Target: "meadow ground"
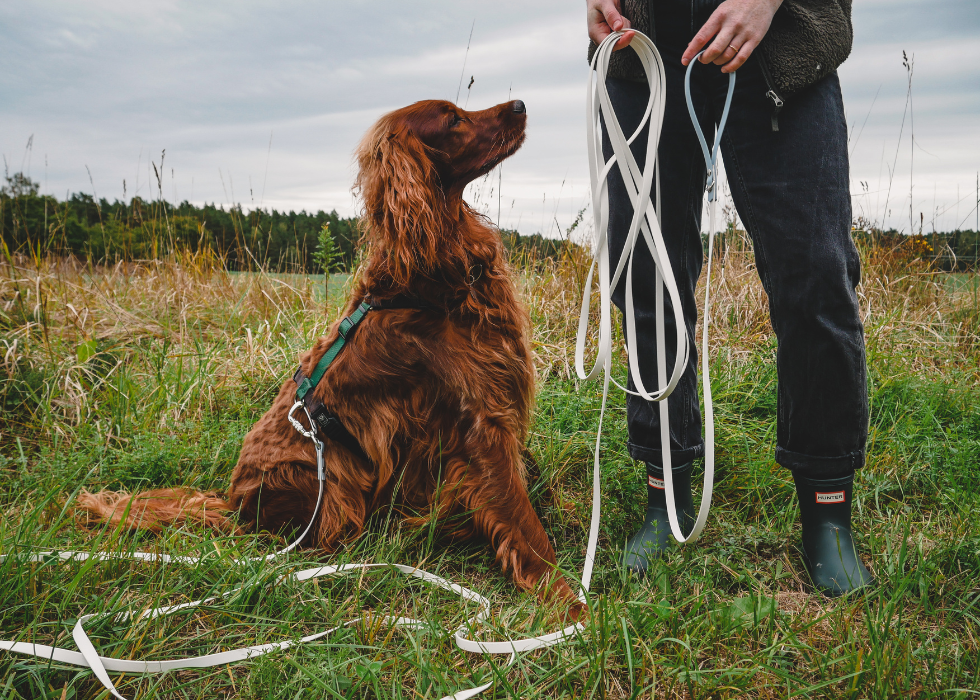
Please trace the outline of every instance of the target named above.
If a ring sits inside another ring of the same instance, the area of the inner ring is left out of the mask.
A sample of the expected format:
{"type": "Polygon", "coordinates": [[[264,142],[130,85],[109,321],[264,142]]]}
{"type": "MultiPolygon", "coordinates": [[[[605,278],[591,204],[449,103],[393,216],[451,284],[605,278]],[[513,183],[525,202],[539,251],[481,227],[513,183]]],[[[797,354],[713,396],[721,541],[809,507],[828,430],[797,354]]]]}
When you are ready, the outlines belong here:
{"type": "MultiPolygon", "coordinates": [[[[346,282],[334,277],[325,302],[322,278],[226,273],[206,255],[100,269],[54,260],[8,260],[0,269],[0,554],[0,638],[74,647],[70,630],[80,614],[136,611],[206,597],[243,585],[242,592],[186,615],[134,623],[108,617],[87,627],[102,653],[125,658],[173,658],[298,637],[369,613],[366,619],[317,642],[229,667],[146,676],[112,674],[123,695],[141,700],[210,697],[263,698],[437,697],[495,679],[486,697],[687,697],[964,698],[980,695],[980,325],[975,289],[888,250],[863,250],[864,280],[859,292],[866,326],[872,411],[868,466],[857,477],[855,519],[861,548],[880,585],[864,596],[830,601],[812,593],[798,551],[797,507],[790,474],[773,463],[776,401],[775,343],[749,252],[733,246],[722,257],[711,338],[719,465],[712,515],[700,542],[674,551],[644,580],[626,574],[617,564],[622,545],[643,513],[645,493],[640,469],[625,453],[624,396],[613,393],[603,444],[603,518],[589,632],[569,644],[521,656],[509,670],[503,657],[481,657],[459,652],[449,636],[473,611],[453,596],[389,572],[271,586],[282,573],[324,562],[312,552],[298,552],[275,564],[233,563],[234,558],[269,553],[286,541],[269,535],[222,537],[188,527],[153,536],[85,525],[70,507],[78,491],[179,485],[223,489],[245,433],[268,406],[301,351],[337,317],[346,282]],[[209,555],[197,566],[105,562],[30,564],[22,557],[46,549],[209,555]],[[426,619],[423,628],[392,631],[382,619],[389,613],[426,619]]],[[[584,262],[572,254],[559,261],[516,261],[534,321],[539,393],[530,448],[541,468],[530,485],[533,500],[571,577],[581,570],[589,512],[591,453],[599,407],[599,384],[577,382],[570,366],[584,262]]],[[[412,530],[387,510],[373,519],[365,535],[326,560],[331,562],[385,561],[414,564],[480,591],[492,600],[492,620],[479,632],[486,639],[551,631],[558,623],[533,597],[514,591],[482,544],[447,544],[434,529],[412,530]]],[[[109,698],[89,672],[0,651],[0,698],[109,698]]]]}

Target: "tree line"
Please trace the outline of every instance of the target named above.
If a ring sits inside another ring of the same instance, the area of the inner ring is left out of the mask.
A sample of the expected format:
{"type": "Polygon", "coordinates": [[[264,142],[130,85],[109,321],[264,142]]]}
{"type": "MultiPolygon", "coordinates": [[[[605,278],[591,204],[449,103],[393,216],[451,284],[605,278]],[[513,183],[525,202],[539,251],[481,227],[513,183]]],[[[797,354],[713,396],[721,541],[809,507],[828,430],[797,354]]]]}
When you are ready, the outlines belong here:
{"type": "MultiPolygon", "coordinates": [[[[227,208],[208,203],[200,207],[185,201],[180,204],[134,197],[128,202],[97,199],[86,193],[74,193],[61,202],[53,196],[39,194],[40,185],[21,173],[5,176],[5,183],[0,189],[0,240],[7,253],[33,256],[70,255],[95,263],[158,259],[177,251],[213,250],[230,270],[266,269],[271,271],[314,273],[322,272],[322,255],[316,256],[329,236],[333,270],[350,271],[356,263],[360,237],[357,218],[340,217],[336,211],[299,212],[258,209],[246,211],[239,204],[227,208]]],[[[980,235],[971,230],[909,236],[894,230],[867,229],[857,229],[852,233],[859,244],[893,248],[913,258],[926,259],[947,270],[977,269],[980,235]]],[[[528,236],[504,229],[501,237],[513,256],[523,263],[559,258],[570,248],[578,248],[569,235],[582,222],[583,210],[561,240],[534,234],[528,236]]],[[[738,245],[746,239],[743,231],[723,231],[716,240],[716,246],[738,245]]]]}
{"type": "MultiPolygon", "coordinates": [[[[263,269],[281,272],[321,273],[325,236],[330,236],[331,269],[350,271],[356,263],[360,237],[357,218],[340,217],[336,211],[299,212],[258,209],[246,211],[239,205],[227,208],[213,204],[195,205],[186,201],[176,204],[162,200],[151,201],[135,196],[128,202],[97,199],[86,193],[75,193],[60,202],[55,196],[39,194],[39,184],[21,173],[6,176],[0,192],[0,240],[8,253],[40,257],[46,255],[70,255],[95,263],[158,259],[177,251],[214,250],[229,270],[263,269]]],[[[523,236],[514,231],[504,231],[502,237],[508,248],[534,260],[558,256],[564,249],[564,242],[539,235],[523,236]]]]}
{"type": "Polygon", "coordinates": [[[246,212],[239,204],[228,208],[211,204],[197,206],[186,201],[176,204],[161,200],[151,201],[135,196],[128,202],[97,199],[86,193],[76,193],[61,201],[52,196],[38,194],[39,185],[20,173],[5,177],[6,183],[0,191],[0,237],[9,252],[31,255],[71,255],[97,263],[130,260],[158,259],[178,250],[196,252],[207,247],[216,252],[230,270],[265,269],[298,272],[319,272],[314,257],[320,233],[326,226],[338,252],[338,267],[348,270],[355,260],[359,236],[356,219],[340,217],[336,211],[315,213],[258,209],[246,212]]]}

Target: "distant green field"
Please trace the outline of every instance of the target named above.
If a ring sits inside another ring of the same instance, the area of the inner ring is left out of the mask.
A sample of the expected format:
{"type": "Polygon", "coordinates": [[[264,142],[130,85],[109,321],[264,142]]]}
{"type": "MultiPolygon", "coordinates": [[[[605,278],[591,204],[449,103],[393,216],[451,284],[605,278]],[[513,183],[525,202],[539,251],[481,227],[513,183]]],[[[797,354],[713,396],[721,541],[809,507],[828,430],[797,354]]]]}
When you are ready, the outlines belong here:
{"type": "Polygon", "coordinates": [[[980,289],[980,273],[976,272],[970,272],[966,273],[947,273],[952,289],[956,291],[975,288],[980,289]]]}
{"type": "MultiPolygon", "coordinates": [[[[234,277],[243,276],[254,276],[259,275],[272,279],[279,280],[290,283],[303,283],[308,282],[314,285],[322,285],[324,278],[324,274],[298,273],[264,272],[259,273],[253,272],[249,272],[229,271],[227,274],[234,277]]],[[[332,289],[342,289],[350,277],[350,273],[331,273],[329,284],[332,289]]]]}

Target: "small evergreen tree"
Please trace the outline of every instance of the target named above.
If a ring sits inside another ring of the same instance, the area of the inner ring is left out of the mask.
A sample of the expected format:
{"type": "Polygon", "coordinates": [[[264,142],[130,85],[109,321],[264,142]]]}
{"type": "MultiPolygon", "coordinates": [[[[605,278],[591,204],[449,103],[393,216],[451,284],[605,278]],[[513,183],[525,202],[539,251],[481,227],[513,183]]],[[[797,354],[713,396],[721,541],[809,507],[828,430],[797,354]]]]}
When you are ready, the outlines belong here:
{"type": "Polygon", "coordinates": [[[329,277],[331,273],[338,270],[341,264],[342,251],[330,233],[329,224],[323,223],[319,232],[316,249],[313,255],[313,259],[323,272],[325,277],[325,303],[328,307],[329,293],[329,277]]]}

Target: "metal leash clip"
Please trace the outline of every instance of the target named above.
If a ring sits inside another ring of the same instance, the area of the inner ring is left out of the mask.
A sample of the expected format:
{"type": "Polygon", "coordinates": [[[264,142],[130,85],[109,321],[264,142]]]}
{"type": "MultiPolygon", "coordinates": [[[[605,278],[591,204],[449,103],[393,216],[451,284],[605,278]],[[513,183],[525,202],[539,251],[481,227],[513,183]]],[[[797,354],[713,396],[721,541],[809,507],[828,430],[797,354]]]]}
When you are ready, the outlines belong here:
{"type": "Polygon", "coordinates": [[[316,454],[318,478],[320,483],[321,497],[322,497],[323,482],[325,478],[325,471],[323,454],[324,446],[323,442],[316,437],[316,424],[313,420],[311,415],[304,402],[301,400],[294,403],[287,415],[288,419],[295,429],[302,435],[309,438],[313,441],[316,450],[316,454]],[[293,415],[298,407],[302,407],[310,423],[311,428],[308,432],[293,415]]]}
{"type": "Polygon", "coordinates": [[[315,434],[316,426],[304,402],[301,400],[294,403],[288,413],[288,419],[295,429],[301,434],[317,442],[315,434]],[[299,421],[293,415],[296,409],[302,407],[309,421],[311,427],[309,431],[305,429],[299,421]]]}

